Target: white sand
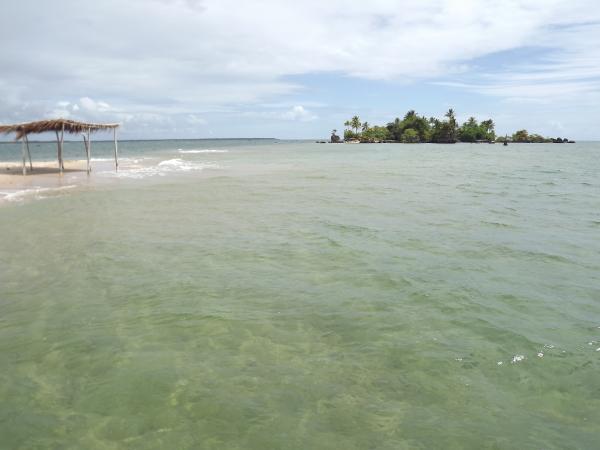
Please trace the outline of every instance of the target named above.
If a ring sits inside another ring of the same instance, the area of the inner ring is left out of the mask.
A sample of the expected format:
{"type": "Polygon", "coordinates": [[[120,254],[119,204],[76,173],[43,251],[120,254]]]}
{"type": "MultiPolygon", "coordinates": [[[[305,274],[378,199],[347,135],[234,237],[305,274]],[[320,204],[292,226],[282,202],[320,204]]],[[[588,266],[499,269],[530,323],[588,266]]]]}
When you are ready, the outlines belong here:
{"type": "Polygon", "coordinates": [[[32,172],[27,164],[27,175],[22,175],[22,164],[18,162],[0,162],[0,205],[42,195],[46,196],[55,191],[59,192],[65,189],[96,185],[101,182],[110,182],[112,178],[97,176],[101,172],[105,172],[114,168],[112,164],[104,162],[93,162],[91,175],[86,173],[86,160],[70,160],[64,162],[65,169],[61,175],[56,161],[34,162],[32,172]]]}
{"type": "Polygon", "coordinates": [[[29,168],[29,164],[27,164],[27,173],[24,177],[22,173],[22,164],[17,162],[0,162],[0,189],[11,188],[25,188],[31,186],[43,186],[45,187],[60,186],[65,177],[70,178],[74,174],[83,174],[87,176],[85,160],[77,160],[73,161],[64,161],[65,169],[61,177],[57,162],[36,162],[33,166],[33,172],[29,168]]]}

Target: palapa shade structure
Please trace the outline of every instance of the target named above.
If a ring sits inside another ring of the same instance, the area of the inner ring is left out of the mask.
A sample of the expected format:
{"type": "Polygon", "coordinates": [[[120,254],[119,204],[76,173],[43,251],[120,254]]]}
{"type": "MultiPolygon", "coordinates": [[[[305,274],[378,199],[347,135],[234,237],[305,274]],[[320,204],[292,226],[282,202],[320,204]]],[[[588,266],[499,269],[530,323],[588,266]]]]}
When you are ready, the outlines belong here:
{"type": "Polygon", "coordinates": [[[63,156],[64,136],[65,132],[71,134],[82,134],[83,136],[87,160],[87,172],[91,172],[91,141],[90,137],[91,133],[104,130],[113,130],[114,146],[115,170],[118,170],[118,147],[116,131],[120,124],[101,124],[81,122],[64,119],[51,119],[32,122],[9,125],[0,125],[0,133],[6,134],[15,133],[15,140],[21,140],[22,144],[23,172],[25,176],[27,171],[26,164],[26,152],[29,158],[30,168],[33,171],[28,139],[28,134],[37,134],[55,131],[57,140],[59,172],[62,174],[64,167],[63,156]]]}

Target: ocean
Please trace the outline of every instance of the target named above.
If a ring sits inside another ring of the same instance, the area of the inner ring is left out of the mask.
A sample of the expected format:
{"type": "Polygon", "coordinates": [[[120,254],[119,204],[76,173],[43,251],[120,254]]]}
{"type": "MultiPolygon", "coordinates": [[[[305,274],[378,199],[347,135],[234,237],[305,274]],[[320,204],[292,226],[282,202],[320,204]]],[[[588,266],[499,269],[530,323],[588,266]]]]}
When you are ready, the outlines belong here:
{"type": "MultiPolygon", "coordinates": [[[[48,176],[42,184],[0,189],[0,449],[596,449],[600,437],[600,143],[483,145],[405,145],[395,144],[339,145],[275,140],[121,141],[119,173],[111,167],[111,142],[93,142],[94,169],[90,177],[80,171],[48,176]]],[[[51,142],[32,145],[33,160],[52,160],[56,150],[51,142]]],[[[20,146],[0,143],[0,160],[20,160],[20,146]]],[[[67,143],[66,158],[83,158],[82,144],[67,143]]]]}

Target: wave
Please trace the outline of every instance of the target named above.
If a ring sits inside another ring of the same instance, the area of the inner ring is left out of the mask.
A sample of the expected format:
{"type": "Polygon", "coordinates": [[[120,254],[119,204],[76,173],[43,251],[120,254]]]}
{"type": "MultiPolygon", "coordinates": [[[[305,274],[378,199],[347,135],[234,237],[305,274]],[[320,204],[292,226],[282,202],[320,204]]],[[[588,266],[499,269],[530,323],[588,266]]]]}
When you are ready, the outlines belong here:
{"type": "Polygon", "coordinates": [[[17,202],[22,201],[30,197],[41,199],[45,198],[54,193],[59,193],[64,190],[72,189],[78,186],[75,185],[66,185],[68,186],[54,187],[36,187],[28,188],[12,191],[0,191],[0,202],[6,201],[9,202],[17,202]]]}
{"type": "MultiPolygon", "coordinates": [[[[136,164],[145,159],[149,159],[144,157],[140,158],[127,158],[119,157],[119,163],[129,162],[136,163],[136,164]]],[[[93,162],[109,162],[113,163],[114,161],[114,157],[109,157],[105,158],[91,158],[90,161],[93,162]]],[[[85,159],[81,161],[85,162],[85,159]]]]}
{"type": "Polygon", "coordinates": [[[204,164],[200,164],[194,163],[180,159],[171,159],[169,160],[165,160],[160,162],[157,166],[158,167],[173,169],[175,171],[179,170],[186,171],[201,169],[203,168],[204,164]]]}
{"type": "Polygon", "coordinates": [[[514,226],[506,223],[495,221],[481,221],[482,224],[495,227],[508,228],[514,228],[514,226]]]}
{"type": "Polygon", "coordinates": [[[199,171],[209,168],[220,168],[216,163],[204,162],[203,163],[188,161],[177,158],[162,161],[154,166],[127,168],[122,168],[117,172],[107,171],[103,173],[122,178],[133,178],[137,179],[155,176],[164,176],[171,173],[199,171]]]}
{"type": "Polygon", "coordinates": [[[179,154],[192,154],[213,153],[227,153],[230,151],[226,150],[212,149],[192,150],[186,150],[178,149],[179,154]]]}

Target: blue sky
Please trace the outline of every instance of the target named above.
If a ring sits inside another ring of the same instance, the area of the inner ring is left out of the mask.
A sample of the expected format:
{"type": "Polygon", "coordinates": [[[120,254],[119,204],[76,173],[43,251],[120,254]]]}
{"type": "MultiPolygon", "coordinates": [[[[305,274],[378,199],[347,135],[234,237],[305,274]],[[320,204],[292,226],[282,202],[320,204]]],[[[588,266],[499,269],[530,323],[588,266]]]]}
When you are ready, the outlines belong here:
{"type": "Polygon", "coordinates": [[[123,138],[173,138],[252,137],[307,138],[327,137],[332,128],[342,129],[344,120],[356,114],[373,124],[384,124],[412,108],[427,116],[442,116],[448,108],[453,107],[462,121],[472,116],[495,119],[498,134],[511,133],[519,128],[551,136],[565,136],[577,139],[600,139],[600,10],[592,0],[459,0],[400,1],[374,0],[369,2],[264,0],[249,3],[238,0],[130,0],[125,8],[116,0],[99,0],[95,2],[23,0],[6,5],[0,23],[3,57],[0,61],[0,124],[54,117],[123,123],[123,138]]]}

